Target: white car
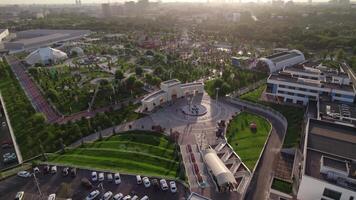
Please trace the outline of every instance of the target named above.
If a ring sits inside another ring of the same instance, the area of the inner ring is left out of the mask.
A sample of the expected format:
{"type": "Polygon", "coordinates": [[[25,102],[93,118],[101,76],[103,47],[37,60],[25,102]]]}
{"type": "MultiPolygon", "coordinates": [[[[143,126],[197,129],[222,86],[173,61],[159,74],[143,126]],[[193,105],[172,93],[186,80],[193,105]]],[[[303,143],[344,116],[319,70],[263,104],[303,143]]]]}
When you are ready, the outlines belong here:
{"type": "Polygon", "coordinates": [[[31,177],[31,174],[29,172],[25,171],[21,171],[17,173],[17,175],[24,178],[31,177]]]}
{"type": "Polygon", "coordinates": [[[104,193],[103,197],[100,199],[105,200],[110,200],[113,194],[111,191],[107,191],[109,192],[104,193]]]}
{"type": "Polygon", "coordinates": [[[57,166],[52,166],[51,169],[51,173],[53,174],[57,173],[57,166]]]}
{"type": "Polygon", "coordinates": [[[119,173],[115,173],[114,176],[115,184],[120,184],[121,182],[121,178],[119,173]]]}
{"type": "Polygon", "coordinates": [[[104,181],[104,173],[102,172],[98,174],[98,180],[100,181],[104,181]]]}
{"type": "Polygon", "coordinates": [[[161,189],[164,191],[168,189],[168,185],[165,179],[161,179],[160,182],[161,189]]]}
{"type": "Polygon", "coordinates": [[[92,172],[91,177],[92,181],[97,181],[98,180],[97,176],[97,172],[92,172]]]}
{"type": "Polygon", "coordinates": [[[85,200],[92,200],[96,198],[100,193],[98,190],[95,190],[93,191],[87,196],[85,200]]]}
{"type": "Polygon", "coordinates": [[[148,178],[146,177],[145,177],[142,179],[145,187],[148,188],[149,188],[151,184],[148,178]]]}
{"type": "Polygon", "coordinates": [[[114,181],[113,180],[113,175],[110,173],[108,173],[107,176],[107,180],[110,182],[114,181]]]}
{"type": "Polygon", "coordinates": [[[145,196],[144,196],[139,200],[149,200],[149,198],[146,194],[145,196]]]}
{"type": "Polygon", "coordinates": [[[113,198],[113,200],[121,200],[123,198],[123,194],[121,193],[116,194],[113,198]]]}
{"type": "Polygon", "coordinates": [[[17,193],[15,199],[16,200],[23,200],[24,198],[24,191],[21,191],[17,193]]]}
{"type": "Polygon", "coordinates": [[[175,181],[170,181],[170,189],[172,193],[176,193],[177,191],[177,189],[175,181]]]}
{"type": "Polygon", "coordinates": [[[142,184],[142,180],[140,175],[136,175],[137,184],[142,184]]]}
{"type": "Polygon", "coordinates": [[[135,195],[130,199],[133,200],[138,200],[140,198],[136,195],[135,195]]]}
{"type": "Polygon", "coordinates": [[[52,193],[54,194],[50,194],[48,198],[48,200],[55,200],[56,198],[56,194],[52,193]]]}
{"type": "Polygon", "coordinates": [[[38,167],[34,167],[36,168],[33,168],[33,172],[36,173],[40,173],[40,171],[38,167]]]}
{"type": "Polygon", "coordinates": [[[131,200],[131,196],[130,195],[126,195],[122,200],[131,200]]]}

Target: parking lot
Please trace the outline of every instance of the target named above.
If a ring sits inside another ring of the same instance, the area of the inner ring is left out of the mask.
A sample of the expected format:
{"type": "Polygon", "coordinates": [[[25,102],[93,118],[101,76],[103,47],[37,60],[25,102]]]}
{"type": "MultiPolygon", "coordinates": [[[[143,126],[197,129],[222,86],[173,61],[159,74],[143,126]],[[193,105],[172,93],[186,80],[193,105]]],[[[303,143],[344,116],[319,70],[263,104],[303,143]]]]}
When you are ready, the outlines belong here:
{"type": "MultiPolygon", "coordinates": [[[[81,180],[84,176],[90,180],[92,170],[78,169],[76,177],[66,176],[61,175],[62,167],[57,167],[57,174],[44,174],[42,165],[40,167],[41,173],[35,173],[42,193],[47,197],[43,199],[47,199],[48,195],[52,193],[56,193],[58,199],[72,198],[74,200],[83,200],[93,190],[98,189],[101,193],[100,195],[107,191],[112,191],[114,195],[121,192],[124,195],[135,194],[140,198],[146,195],[152,200],[180,200],[185,199],[189,194],[189,190],[177,181],[177,193],[173,193],[169,190],[163,191],[152,186],[149,188],[145,188],[143,184],[138,185],[136,181],[136,176],[130,175],[125,175],[121,174],[121,182],[118,186],[113,182],[106,181],[107,173],[105,173],[105,179],[102,183],[102,187],[97,185],[101,182],[93,182],[93,189],[87,189],[81,185],[81,180]]],[[[25,200],[39,200],[38,191],[33,177],[25,178],[14,176],[0,182],[0,200],[7,200],[14,199],[18,191],[25,191],[25,200]]]]}
{"type": "Polygon", "coordinates": [[[17,164],[18,162],[17,158],[7,163],[4,163],[4,157],[2,157],[6,154],[14,154],[16,155],[14,147],[12,141],[11,137],[3,110],[1,106],[0,104],[0,107],[0,152],[0,170],[3,169],[10,167],[17,164]]]}

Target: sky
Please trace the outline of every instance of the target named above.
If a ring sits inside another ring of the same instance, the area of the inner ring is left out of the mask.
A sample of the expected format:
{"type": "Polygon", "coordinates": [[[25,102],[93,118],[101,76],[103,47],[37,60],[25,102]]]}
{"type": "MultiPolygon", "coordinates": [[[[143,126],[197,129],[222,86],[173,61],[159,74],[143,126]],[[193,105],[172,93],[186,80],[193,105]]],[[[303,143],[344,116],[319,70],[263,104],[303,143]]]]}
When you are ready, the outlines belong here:
{"type": "MultiPolygon", "coordinates": [[[[0,4],[74,4],[75,2],[75,0],[0,0],[0,4]]],[[[120,2],[129,1],[127,0],[82,0],[82,3],[108,3],[108,2],[112,3],[116,2],[120,2]]],[[[163,2],[167,1],[172,2],[206,2],[206,0],[162,0],[163,2]]],[[[256,1],[258,0],[241,0],[244,2],[249,2],[256,1]]],[[[316,2],[328,1],[329,0],[312,0],[316,2]]],[[[297,2],[300,1],[307,2],[307,0],[293,0],[297,2]]],[[[262,2],[267,0],[261,0],[262,2]]]]}

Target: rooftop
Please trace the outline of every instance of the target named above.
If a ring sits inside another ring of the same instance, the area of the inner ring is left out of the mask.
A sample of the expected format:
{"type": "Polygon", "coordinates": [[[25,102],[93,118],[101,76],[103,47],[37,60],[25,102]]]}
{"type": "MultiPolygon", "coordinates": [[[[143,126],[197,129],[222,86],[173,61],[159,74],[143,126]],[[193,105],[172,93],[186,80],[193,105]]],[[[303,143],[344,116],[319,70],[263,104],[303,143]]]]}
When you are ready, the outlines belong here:
{"type": "Polygon", "coordinates": [[[324,181],[344,187],[349,188],[356,189],[355,185],[348,182],[344,182],[341,184],[340,179],[336,179],[328,173],[321,173],[322,162],[322,158],[325,166],[341,171],[345,171],[347,164],[351,169],[346,179],[355,179],[355,172],[356,164],[355,162],[356,158],[356,128],[345,126],[324,121],[315,120],[311,119],[310,121],[308,133],[306,154],[305,167],[305,174],[324,181]]]}
{"type": "Polygon", "coordinates": [[[159,90],[153,93],[150,93],[149,95],[142,99],[142,101],[150,101],[154,99],[158,96],[163,95],[161,94],[165,94],[165,91],[161,90],[159,90]]]}
{"type": "Polygon", "coordinates": [[[272,55],[266,57],[266,58],[271,60],[272,62],[276,63],[280,62],[284,60],[287,60],[294,57],[296,57],[302,55],[294,51],[286,51],[284,52],[276,53],[272,55]]]}
{"type": "Polygon", "coordinates": [[[319,116],[323,119],[330,121],[334,121],[345,123],[356,126],[356,105],[354,104],[341,104],[329,101],[322,98],[322,99],[319,103],[319,116]]]}

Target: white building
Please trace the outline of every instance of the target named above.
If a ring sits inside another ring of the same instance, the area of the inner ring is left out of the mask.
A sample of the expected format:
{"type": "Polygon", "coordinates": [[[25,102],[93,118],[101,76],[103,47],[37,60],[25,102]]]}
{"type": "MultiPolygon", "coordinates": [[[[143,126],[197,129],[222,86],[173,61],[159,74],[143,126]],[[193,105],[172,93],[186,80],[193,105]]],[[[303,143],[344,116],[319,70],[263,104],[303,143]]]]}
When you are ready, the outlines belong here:
{"type": "Polygon", "coordinates": [[[30,65],[39,64],[47,65],[48,64],[55,64],[63,60],[67,59],[67,54],[59,50],[48,47],[44,47],[46,48],[40,48],[34,51],[28,55],[25,59],[26,63],[30,65]]]}
{"type": "Polygon", "coordinates": [[[260,58],[258,63],[257,66],[259,68],[263,71],[268,71],[266,72],[272,73],[283,69],[283,68],[291,66],[305,62],[305,58],[303,54],[303,53],[298,50],[289,50],[291,51],[286,51],[273,54],[273,55],[262,58],[260,58]]]}
{"type": "Polygon", "coordinates": [[[304,161],[301,172],[301,179],[297,196],[297,199],[315,199],[330,200],[334,199],[339,200],[352,200],[356,198],[356,128],[328,122],[310,119],[307,125],[303,153],[304,157],[304,161]]]}
{"type": "Polygon", "coordinates": [[[328,97],[330,101],[336,101],[348,103],[353,103],[356,95],[355,93],[355,89],[352,85],[348,74],[329,70],[319,66],[315,68],[299,65],[286,68],[281,72],[277,74],[271,74],[267,80],[267,85],[266,94],[274,96],[278,102],[284,102],[294,103],[306,105],[309,100],[319,100],[320,95],[328,97]]]}
{"type": "Polygon", "coordinates": [[[2,40],[8,36],[9,36],[9,32],[8,29],[0,29],[0,42],[2,42],[2,40]]]}
{"type": "Polygon", "coordinates": [[[200,93],[201,95],[204,91],[204,86],[203,82],[195,82],[183,84],[178,80],[176,79],[172,79],[174,80],[170,80],[162,82],[160,86],[162,90],[159,90],[150,94],[144,98],[142,100],[142,111],[151,111],[156,107],[161,105],[162,104],[173,100],[179,98],[189,95],[200,93]]]}

